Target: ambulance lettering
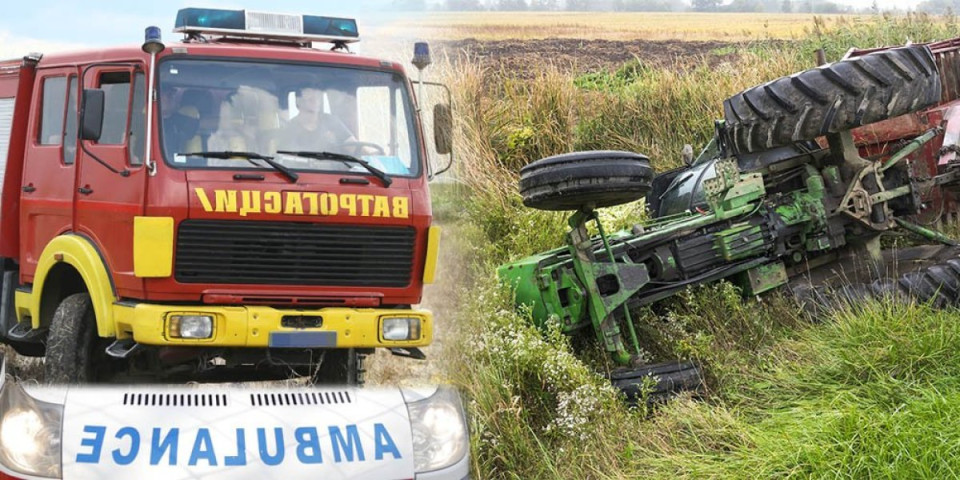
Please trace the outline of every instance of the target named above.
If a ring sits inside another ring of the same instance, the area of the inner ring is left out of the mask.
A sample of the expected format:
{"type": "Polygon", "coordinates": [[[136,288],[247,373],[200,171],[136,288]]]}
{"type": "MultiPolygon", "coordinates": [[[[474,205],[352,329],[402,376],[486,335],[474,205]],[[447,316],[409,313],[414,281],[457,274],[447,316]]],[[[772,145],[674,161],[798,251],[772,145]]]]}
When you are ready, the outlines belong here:
{"type": "Polygon", "coordinates": [[[176,428],[156,428],[141,430],[131,426],[123,426],[114,430],[102,425],[85,425],[75,459],[79,464],[95,464],[110,463],[122,466],[131,464],[142,458],[151,465],[226,466],[243,466],[258,458],[264,465],[273,466],[289,461],[295,461],[301,464],[352,463],[371,460],[378,461],[403,459],[390,431],[381,423],[373,423],[371,435],[361,435],[360,427],[355,424],[328,427],[302,426],[291,430],[279,427],[251,429],[237,428],[225,438],[211,434],[210,429],[201,427],[195,431],[176,428]],[[285,446],[291,437],[295,447],[288,451],[285,446]]]}

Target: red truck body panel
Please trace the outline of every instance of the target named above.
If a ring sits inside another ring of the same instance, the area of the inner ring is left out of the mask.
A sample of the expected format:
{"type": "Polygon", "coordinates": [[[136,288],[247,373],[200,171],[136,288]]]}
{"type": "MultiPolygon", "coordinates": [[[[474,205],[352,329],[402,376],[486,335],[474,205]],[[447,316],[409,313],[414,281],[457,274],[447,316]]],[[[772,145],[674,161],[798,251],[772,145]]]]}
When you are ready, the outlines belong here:
{"type": "Polygon", "coordinates": [[[0,257],[17,258],[19,253],[20,211],[20,195],[27,122],[19,120],[27,118],[32,98],[32,91],[35,74],[34,61],[24,59],[0,63],[0,98],[15,98],[13,118],[11,129],[3,180],[3,189],[0,198],[0,257]]]}
{"type": "MultiPolygon", "coordinates": [[[[421,168],[417,178],[396,177],[388,189],[372,178],[368,185],[346,185],[338,174],[303,172],[295,185],[273,170],[258,170],[264,181],[246,182],[234,179],[235,169],[187,170],[164,165],[159,140],[160,109],[154,108],[151,155],[159,167],[155,176],[150,176],[144,166],[124,165],[128,145],[96,145],[86,141],[84,147],[112,165],[129,170],[129,176],[121,176],[96,163],[79,147],[75,164],[61,162],[64,145],[40,145],[38,132],[42,82],[51,75],[81,75],[89,69],[80,88],[96,88],[97,71],[146,71],[150,58],[137,46],[45,55],[34,70],[19,60],[0,63],[0,99],[17,95],[0,215],[0,256],[16,259],[20,264],[20,283],[29,284],[34,280],[37,256],[54,236],[70,231],[86,236],[98,248],[119,298],[171,302],[362,306],[405,305],[420,303],[427,242],[432,216],[427,179],[427,157],[419,118],[414,118],[421,168]],[[177,227],[185,219],[292,222],[338,225],[409,226],[416,230],[410,280],[406,286],[384,287],[182,283],[173,278],[139,278],[134,275],[132,244],[134,216],[173,216],[177,227]],[[311,215],[292,206],[275,213],[242,214],[238,211],[206,211],[197,189],[201,189],[212,203],[218,190],[241,199],[246,193],[260,197],[276,192],[284,202],[290,194],[303,201],[305,193],[350,195],[357,198],[356,212],[342,209],[335,214],[311,215]],[[374,212],[374,196],[386,198],[385,202],[407,202],[405,216],[384,216],[382,209],[374,212]],[[134,63],[136,67],[91,65],[118,62],[134,63]],[[78,195],[78,188],[92,191],[78,195]]],[[[405,74],[398,63],[348,54],[287,45],[263,45],[236,40],[232,43],[170,43],[157,59],[158,70],[166,57],[297,62],[357,67],[405,74]]],[[[413,94],[409,81],[405,83],[411,99],[413,94]]]]}

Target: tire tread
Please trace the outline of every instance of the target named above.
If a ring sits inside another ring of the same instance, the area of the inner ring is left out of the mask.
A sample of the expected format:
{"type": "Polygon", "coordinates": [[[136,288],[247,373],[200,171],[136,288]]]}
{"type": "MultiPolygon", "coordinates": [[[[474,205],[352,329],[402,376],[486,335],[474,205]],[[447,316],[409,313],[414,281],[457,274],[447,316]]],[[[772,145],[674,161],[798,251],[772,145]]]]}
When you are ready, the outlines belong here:
{"type": "Polygon", "coordinates": [[[727,140],[734,153],[753,153],[850,129],[912,112],[938,103],[941,95],[941,84],[933,54],[924,44],[881,51],[840,61],[777,79],[743,91],[724,101],[727,140]]]}

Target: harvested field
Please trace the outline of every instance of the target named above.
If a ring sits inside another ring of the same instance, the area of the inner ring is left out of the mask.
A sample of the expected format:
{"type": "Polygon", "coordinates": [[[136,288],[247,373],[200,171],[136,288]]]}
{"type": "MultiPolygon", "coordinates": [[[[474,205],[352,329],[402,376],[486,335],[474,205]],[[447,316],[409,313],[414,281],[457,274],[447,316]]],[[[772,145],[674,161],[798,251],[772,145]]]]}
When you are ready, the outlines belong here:
{"type": "MultiPolygon", "coordinates": [[[[398,30],[401,35],[410,31],[422,32],[429,31],[431,38],[449,40],[476,38],[480,40],[566,38],[584,39],[629,40],[635,39],[700,41],[707,40],[743,41],[762,39],[793,39],[805,35],[813,24],[813,14],[754,13],[597,12],[438,12],[425,15],[404,17],[392,23],[391,28],[398,30]]],[[[817,15],[827,26],[841,21],[857,23],[868,21],[869,16],[834,15],[817,15]]]]}
{"type": "Polygon", "coordinates": [[[746,42],[696,41],[687,42],[640,40],[625,41],[609,40],[589,40],[562,38],[531,40],[483,40],[471,39],[447,41],[440,44],[441,50],[454,61],[478,62],[484,66],[516,76],[524,77],[533,70],[541,70],[548,64],[565,71],[579,73],[619,67],[626,62],[637,59],[649,66],[681,69],[706,62],[712,65],[735,60],[739,50],[748,46],[746,42]]]}

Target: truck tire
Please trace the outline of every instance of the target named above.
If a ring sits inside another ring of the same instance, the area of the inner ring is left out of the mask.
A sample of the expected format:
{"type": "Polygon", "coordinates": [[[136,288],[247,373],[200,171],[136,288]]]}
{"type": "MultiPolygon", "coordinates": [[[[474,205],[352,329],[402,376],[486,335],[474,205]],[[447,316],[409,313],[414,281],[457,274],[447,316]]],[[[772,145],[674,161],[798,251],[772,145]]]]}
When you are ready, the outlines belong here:
{"type": "Polygon", "coordinates": [[[364,381],[364,362],[366,355],[353,348],[347,349],[332,349],[326,350],[322,361],[313,374],[312,383],[316,384],[339,385],[348,385],[361,386],[364,381]]]}
{"type": "Polygon", "coordinates": [[[683,362],[670,362],[643,366],[638,368],[618,370],[610,373],[610,379],[614,387],[618,388],[626,397],[628,403],[633,406],[643,399],[649,405],[666,401],[683,391],[700,392],[704,386],[699,366],[690,360],[683,362]],[[648,385],[653,388],[645,391],[648,385]],[[649,379],[654,380],[652,384],[649,379]]]}
{"type": "Polygon", "coordinates": [[[44,365],[44,378],[46,383],[57,384],[73,384],[99,381],[104,373],[99,368],[104,355],[102,349],[95,348],[100,344],[97,334],[96,320],[90,296],[86,293],[77,293],[63,299],[55,311],[49,330],[44,365]]]}
{"type": "Polygon", "coordinates": [[[919,45],[886,50],[839,61],[777,79],[743,91],[723,101],[728,144],[736,154],[757,152],[846,130],[915,111],[940,102],[941,84],[934,57],[927,46],[919,45]]]}
{"type": "Polygon", "coordinates": [[[557,211],[577,210],[583,207],[601,208],[631,202],[642,198],[649,192],[654,173],[646,156],[630,152],[614,151],[587,151],[551,156],[526,165],[521,169],[520,190],[524,205],[535,209],[557,211]]]}

